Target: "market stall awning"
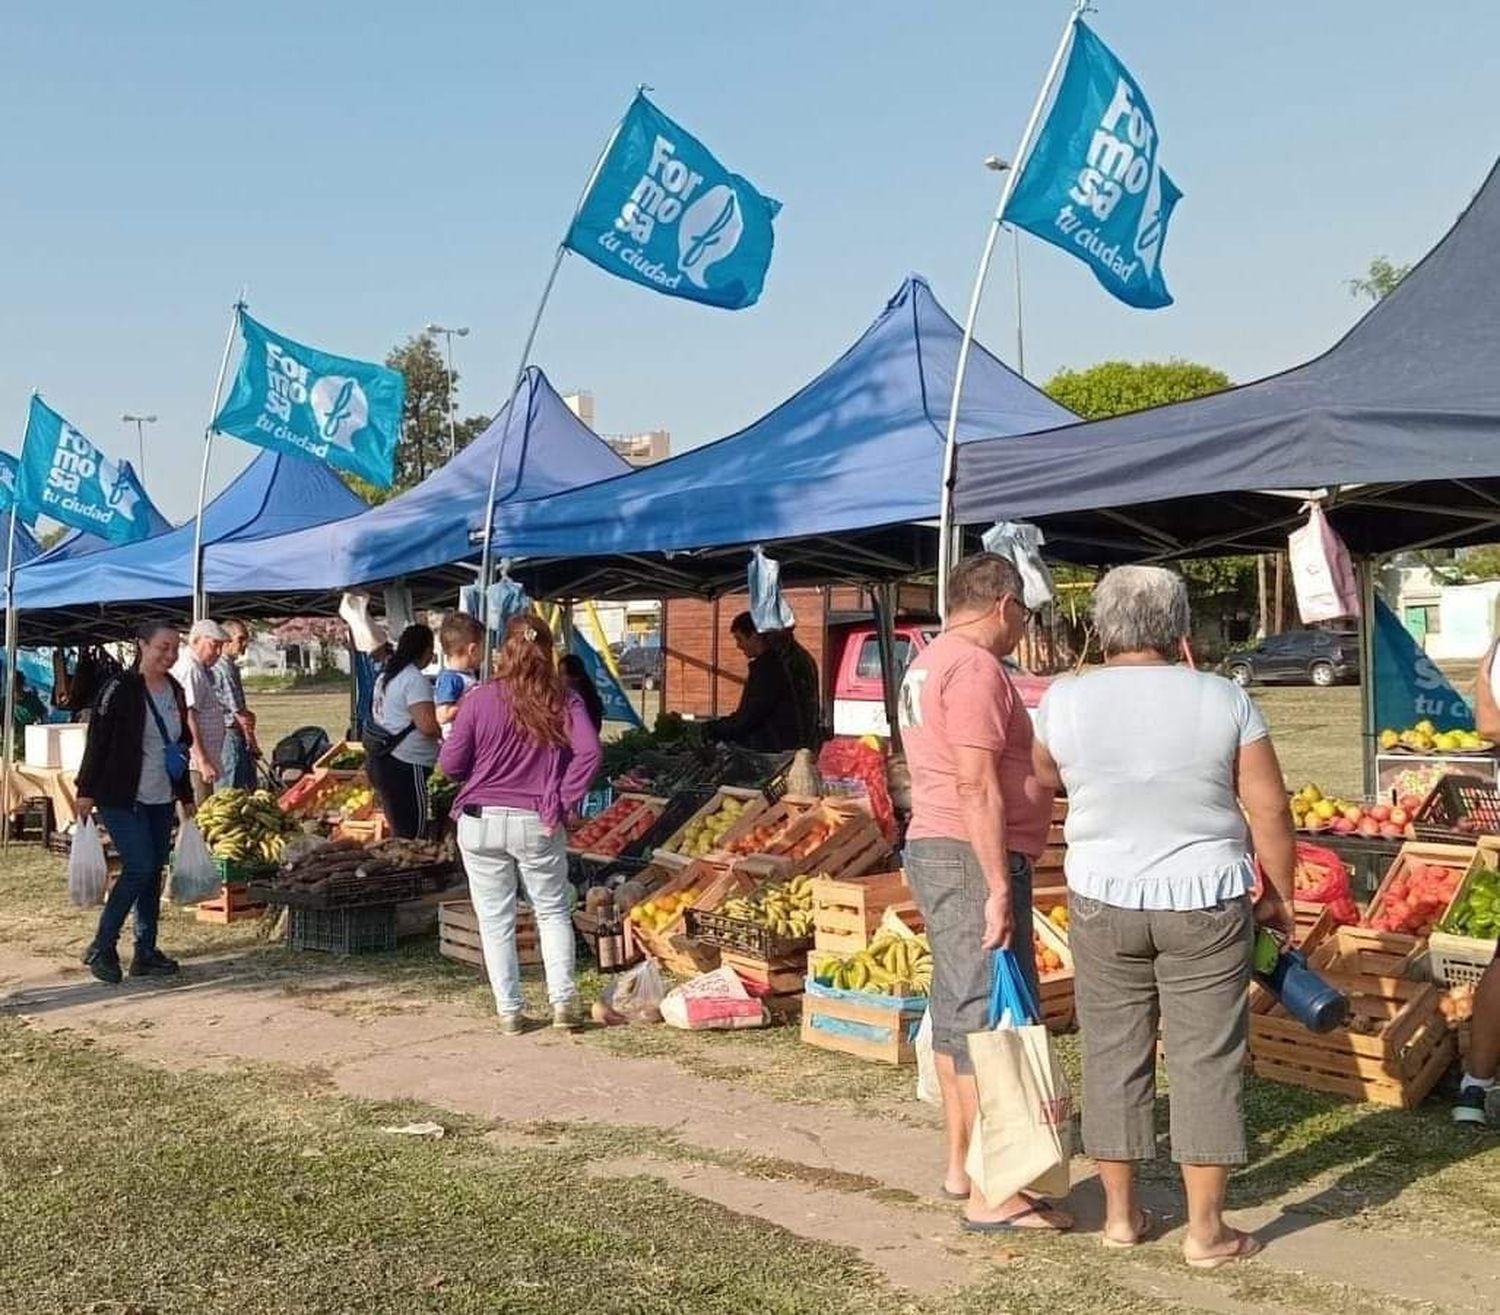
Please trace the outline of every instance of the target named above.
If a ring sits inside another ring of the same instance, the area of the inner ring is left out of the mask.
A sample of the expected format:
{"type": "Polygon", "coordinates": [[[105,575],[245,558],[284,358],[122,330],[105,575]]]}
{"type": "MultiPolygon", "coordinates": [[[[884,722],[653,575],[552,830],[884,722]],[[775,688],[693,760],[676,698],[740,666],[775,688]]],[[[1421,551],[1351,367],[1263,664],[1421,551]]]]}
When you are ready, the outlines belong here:
{"type": "MultiPolygon", "coordinates": [[[[192,520],[154,537],[89,553],[86,562],[78,560],[79,553],[33,562],[17,574],[16,589],[23,638],[42,641],[84,637],[113,638],[144,615],[187,613],[191,606],[195,525],[192,520]]],[[[367,506],[325,464],[263,451],[204,509],[203,542],[256,544],[304,527],[349,518],[367,506]]]]}
{"type": "Polygon", "coordinates": [[[515,405],[506,407],[480,436],[421,484],[359,515],[257,544],[224,542],[205,555],[205,581],[209,594],[225,608],[326,611],[337,605],[339,592],[349,587],[399,579],[432,602],[435,591],[450,599],[456,584],[474,582],[475,570],[454,565],[477,560],[496,451],[502,460],[496,496],[497,507],[519,499],[540,499],[630,470],[628,464],[574,415],[538,368],[528,368],[515,405]]]}
{"type": "MultiPolygon", "coordinates": [[[[931,564],[935,534],[922,524],[938,516],[944,432],[962,331],[921,278],[913,275],[903,282],[874,323],[837,361],[787,400],[742,431],[636,473],[543,501],[510,505],[496,530],[496,553],[525,559],[516,572],[536,593],[607,597],[642,591],[712,593],[744,583],[746,544],[775,545],[788,583],[906,576],[931,564]]],[[[1071,419],[1071,414],[976,345],[969,363],[960,418],[960,442],[991,435],[1023,433],[1071,419]]]]}
{"type": "Polygon", "coordinates": [[[1001,437],[966,445],[959,454],[956,504],[959,521],[973,525],[1002,518],[1036,520],[1046,531],[1050,551],[1082,561],[1105,562],[1132,557],[1268,550],[1283,546],[1307,491],[1329,490],[1331,519],[1355,553],[1374,554],[1427,545],[1500,540],[1500,168],[1498,164],[1456,224],[1417,267],[1325,354],[1292,370],[1200,399],[1037,433],[1020,444],[1001,437]]]}

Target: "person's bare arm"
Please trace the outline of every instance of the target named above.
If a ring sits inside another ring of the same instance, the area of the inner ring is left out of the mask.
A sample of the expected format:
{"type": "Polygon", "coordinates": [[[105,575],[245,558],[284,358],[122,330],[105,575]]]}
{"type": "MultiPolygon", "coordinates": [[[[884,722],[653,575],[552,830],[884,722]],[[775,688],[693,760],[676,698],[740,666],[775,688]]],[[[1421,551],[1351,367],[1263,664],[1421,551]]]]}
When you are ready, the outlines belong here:
{"type": "Polygon", "coordinates": [[[1001,751],[957,744],[955,751],[957,793],[967,836],[982,870],[989,892],[985,903],[985,948],[1009,947],[1014,923],[1011,901],[1011,887],[1005,829],[1005,813],[1000,781],[1001,751]]]}
{"type": "Polygon", "coordinates": [[[1040,738],[1034,738],[1033,743],[1033,773],[1041,784],[1055,792],[1062,790],[1062,782],[1059,770],[1047,747],[1040,738]]]}
{"type": "Polygon", "coordinates": [[[1238,792],[1247,816],[1255,854],[1265,876],[1265,889],[1256,906],[1256,920],[1291,937],[1294,933],[1293,907],[1296,857],[1295,840],[1282,773],[1270,737],[1264,737],[1240,748],[1237,763],[1238,792]]]}
{"type": "Polygon", "coordinates": [[[1493,645],[1481,663],[1476,680],[1475,695],[1475,724],[1477,732],[1491,740],[1500,741],[1500,708],[1496,702],[1491,681],[1491,672],[1497,648],[1493,645]]]}
{"type": "Polygon", "coordinates": [[[444,726],[451,725],[457,718],[459,706],[458,702],[434,705],[436,720],[439,725],[444,726]]]}
{"type": "Polygon", "coordinates": [[[440,735],[440,729],[434,703],[430,702],[408,703],[407,711],[417,731],[425,736],[436,737],[440,735]]]}

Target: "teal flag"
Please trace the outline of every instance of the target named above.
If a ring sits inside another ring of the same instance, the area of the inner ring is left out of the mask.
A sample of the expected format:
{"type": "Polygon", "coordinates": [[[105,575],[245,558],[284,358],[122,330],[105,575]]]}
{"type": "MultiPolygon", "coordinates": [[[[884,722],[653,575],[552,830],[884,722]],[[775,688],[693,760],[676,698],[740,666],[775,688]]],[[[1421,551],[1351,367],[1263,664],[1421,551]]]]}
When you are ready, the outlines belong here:
{"type": "Polygon", "coordinates": [[[1474,728],[1473,710],[1469,702],[1418,645],[1401,621],[1382,599],[1376,599],[1373,638],[1376,729],[1406,729],[1421,720],[1429,720],[1440,730],[1474,728]]]}
{"type": "Polygon", "coordinates": [[[119,544],[148,537],[158,516],[133,469],[125,462],[115,463],[62,417],[33,394],[17,483],[17,499],[22,519],[30,521],[40,515],[119,544]]]}
{"type": "Polygon", "coordinates": [[[1153,114],[1138,83],[1103,42],[1079,19],[1067,65],[1051,108],[1007,204],[1002,218],[1085,261],[1105,288],[1122,301],[1139,308],[1162,308],[1172,303],[1160,264],[1170,217],[1181,193],[1159,165],[1159,139],[1153,114]]]}
{"type": "Polygon", "coordinates": [[[762,194],[744,178],[727,170],[704,145],[661,112],[642,94],[636,95],[564,242],[566,246],[606,271],[670,295],[732,310],[754,305],[761,293],[774,245],[773,222],[781,203],[762,194]]]}
{"type": "Polygon", "coordinates": [[[403,374],[381,365],[336,356],[285,338],[253,320],[242,308],[238,321],[245,348],[232,392],[213,423],[217,431],[272,450],[323,461],[382,488],[394,483],[396,451],[400,439],[406,383],[403,374]]]}
{"type": "Polygon", "coordinates": [[[7,453],[0,452],[0,513],[9,512],[16,503],[16,498],[19,475],[19,460],[7,453]]]}
{"type": "Polygon", "coordinates": [[[574,629],[570,642],[570,651],[579,658],[601,697],[606,720],[622,722],[633,728],[643,729],[644,725],[640,714],[630,700],[628,695],[598,653],[574,629]]]}

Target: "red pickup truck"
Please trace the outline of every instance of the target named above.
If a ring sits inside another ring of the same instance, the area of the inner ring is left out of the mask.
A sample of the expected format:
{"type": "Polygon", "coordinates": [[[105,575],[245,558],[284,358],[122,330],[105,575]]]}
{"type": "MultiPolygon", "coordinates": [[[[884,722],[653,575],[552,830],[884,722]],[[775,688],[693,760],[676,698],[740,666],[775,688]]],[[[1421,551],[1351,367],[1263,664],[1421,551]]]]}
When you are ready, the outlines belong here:
{"type": "MultiPolygon", "coordinates": [[[[832,686],[834,733],[841,736],[890,735],[883,699],[878,634],[873,624],[856,624],[830,628],[828,669],[832,686]]],[[[904,673],[910,662],[940,633],[937,624],[898,621],[895,627],[894,646],[897,670],[904,673]]],[[[1049,678],[1033,675],[1008,658],[1007,665],[1012,680],[1032,716],[1050,682],[1049,678]]]]}

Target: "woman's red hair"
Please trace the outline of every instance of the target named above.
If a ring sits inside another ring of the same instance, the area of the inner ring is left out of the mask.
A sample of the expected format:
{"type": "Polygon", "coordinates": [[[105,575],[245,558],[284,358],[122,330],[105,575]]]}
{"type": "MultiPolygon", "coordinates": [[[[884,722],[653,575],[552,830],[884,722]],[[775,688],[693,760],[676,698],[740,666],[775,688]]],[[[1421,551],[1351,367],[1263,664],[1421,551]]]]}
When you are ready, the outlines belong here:
{"type": "Polygon", "coordinates": [[[562,747],[569,743],[565,705],[565,687],[554,660],[552,635],[547,626],[535,616],[519,615],[509,620],[495,665],[495,675],[509,690],[516,721],[535,744],[562,747]]]}

